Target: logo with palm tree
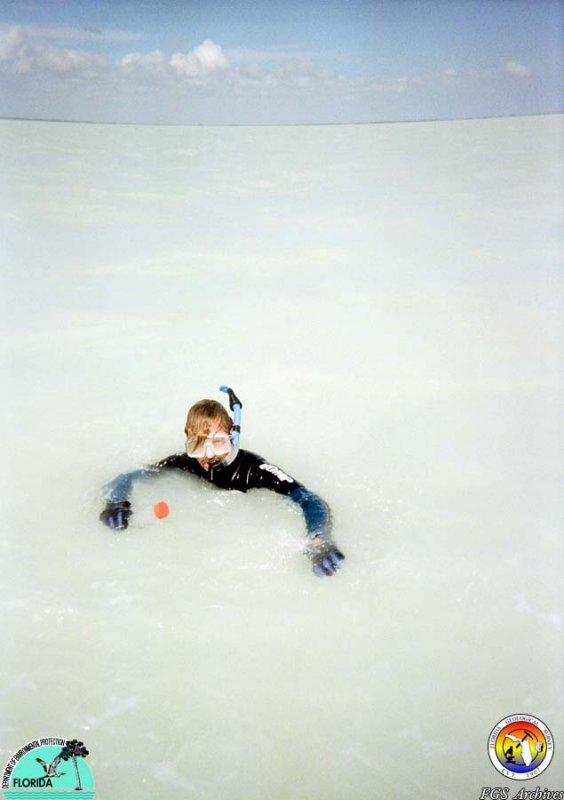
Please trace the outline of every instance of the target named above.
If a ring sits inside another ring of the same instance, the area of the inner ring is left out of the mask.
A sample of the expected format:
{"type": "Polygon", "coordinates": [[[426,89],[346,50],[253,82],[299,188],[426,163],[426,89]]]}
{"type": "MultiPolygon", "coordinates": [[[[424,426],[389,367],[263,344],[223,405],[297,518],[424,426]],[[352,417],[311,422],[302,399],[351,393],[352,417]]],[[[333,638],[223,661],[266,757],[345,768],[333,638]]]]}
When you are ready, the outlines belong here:
{"type": "Polygon", "coordinates": [[[68,739],[53,737],[38,739],[28,743],[19,749],[7,763],[2,776],[2,789],[6,800],[22,800],[33,795],[34,800],[69,798],[70,794],[83,800],[91,800],[94,796],[94,783],[91,771],[85,760],[89,753],[83,742],[77,739],[68,739]]]}

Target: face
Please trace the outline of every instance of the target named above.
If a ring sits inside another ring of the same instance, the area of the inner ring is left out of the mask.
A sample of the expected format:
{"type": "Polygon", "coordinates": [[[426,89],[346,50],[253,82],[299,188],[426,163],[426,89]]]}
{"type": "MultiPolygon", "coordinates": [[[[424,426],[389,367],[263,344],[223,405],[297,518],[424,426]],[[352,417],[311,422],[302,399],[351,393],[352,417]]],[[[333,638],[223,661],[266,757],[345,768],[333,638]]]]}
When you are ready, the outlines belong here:
{"type": "MultiPolygon", "coordinates": [[[[211,444],[204,443],[204,454],[196,459],[207,472],[211,465],[221,462],[231,451],[232,445],[229,440],[226,444],[227,450],[218,454],[211,444]]],[[[201,435],[205,435],[208,440],[216,436],[229,433],[220,420],[208,420],[203,425],[201,431],[201,435]]]]}

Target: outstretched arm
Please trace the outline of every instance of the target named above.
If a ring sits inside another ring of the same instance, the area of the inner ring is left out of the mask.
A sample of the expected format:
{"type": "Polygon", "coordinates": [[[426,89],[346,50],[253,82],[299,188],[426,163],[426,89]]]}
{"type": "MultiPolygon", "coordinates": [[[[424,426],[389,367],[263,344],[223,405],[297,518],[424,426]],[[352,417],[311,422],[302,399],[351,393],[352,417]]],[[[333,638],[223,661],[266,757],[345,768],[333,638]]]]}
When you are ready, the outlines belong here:
{"type": "Polygon", "coordinates": [[[159,471],[154,468],[147,468],[121,474],[104,486],[104,495],[106,499],[106,504],[100,515],[100,520],[110,528],[120,530],[127,528],[129,524],[129,519],[133,512],[129,498],[134,484],[141,480],[147,479],[152,473],[159,471]]]}
{"type": "Polygon", "coordinates": [[[250,474],[250,487],[264,487],[289,497],[293,502],[300,506],[305,519],[308,541],[305,551],[306,556],[311,560],[314,573],[321,577],[325,575],[333,575],[340,566],[344,556],[334,542],[331,535],[332,521],[329,506],[320,496],[309,490],[277,467],[260,460],[250,474]]]}
{"type": "Polygon", "coordinates": [[[345,557],[335,544],[331,535],[332,521],[329,507],[323,499],[303,486],[299,486],[287,496],[300,506],[304,515],[309,540],[305,552],[312,562],[314,573],[320,577],[326,575],[330,576],[340,567],[340,563],[345,557]]]}
{"type": "Polygon", "coordinates": [[[130,496],[134,485],[140,481],[146,480],[164,469],[177,468],[183,468],[183,456],[170,456],[162,461],[148,467],[121,474],[104,486],[104,495],[107,503],[100,515],[101,521],[112,529],[120,530],[128,527],[130,517],[133,513],[130,500],[130,496]]]}

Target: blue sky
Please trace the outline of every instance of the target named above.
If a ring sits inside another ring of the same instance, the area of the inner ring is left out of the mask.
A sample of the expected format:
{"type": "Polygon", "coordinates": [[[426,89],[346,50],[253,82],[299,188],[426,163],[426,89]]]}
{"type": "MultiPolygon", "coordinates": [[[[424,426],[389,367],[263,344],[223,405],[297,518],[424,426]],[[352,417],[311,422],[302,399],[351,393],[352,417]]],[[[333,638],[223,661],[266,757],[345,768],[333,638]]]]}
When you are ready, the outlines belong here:
{"type": "Polygon", "coordinates": [[[564,4],[559,0],[158,0],[0,0],[0,116],[144,123],[207,124],[286,124],[362,122],[544,113],[562,111],[563,81],[564,4]]]}

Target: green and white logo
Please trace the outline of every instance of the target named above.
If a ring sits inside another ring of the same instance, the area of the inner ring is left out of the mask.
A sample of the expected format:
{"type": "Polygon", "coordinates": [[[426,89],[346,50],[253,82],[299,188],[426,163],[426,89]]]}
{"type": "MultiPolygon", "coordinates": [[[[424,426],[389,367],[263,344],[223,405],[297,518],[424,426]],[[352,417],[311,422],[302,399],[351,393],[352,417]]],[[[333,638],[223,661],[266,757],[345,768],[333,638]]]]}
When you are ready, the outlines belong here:
{"type": "Polygon", "coordinates": [[[91,771],[85,760],[89,753],[82,741],[51,737],[37,739],[22,746],[6,764],[2,777],[2,790],[7,800],[54,800],[64,798],[68,799],[71,794],[84,800],[89,800],[95,796],[94,783],[91,771]]]}

